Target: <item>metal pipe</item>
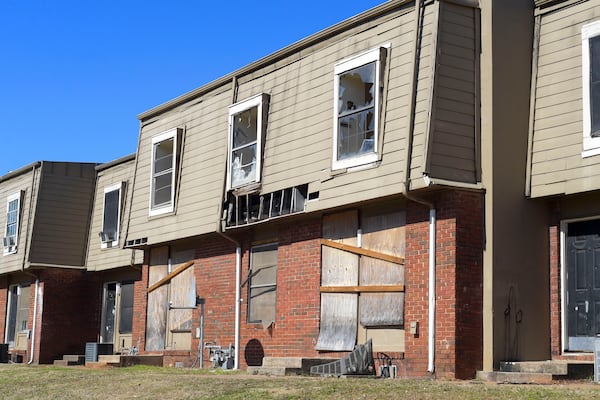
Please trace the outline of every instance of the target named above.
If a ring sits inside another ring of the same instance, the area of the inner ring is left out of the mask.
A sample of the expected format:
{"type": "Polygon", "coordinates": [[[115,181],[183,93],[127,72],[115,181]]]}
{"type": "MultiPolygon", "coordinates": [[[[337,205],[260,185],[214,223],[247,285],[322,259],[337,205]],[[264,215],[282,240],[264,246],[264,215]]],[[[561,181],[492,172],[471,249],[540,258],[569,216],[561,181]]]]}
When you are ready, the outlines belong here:
{"type": "Polygon", "coordinates": [[[36,276],[35,289],[34,301],[33,320],[31,337],[30,358],[27,364],[31,364],[33,362],[34,358],[35,343],[37,323],[37,314],[38,302],[39,282],[39,278],[36,276]]]}
{"type": "Polygon", "coordinates": [[[436,265],[435,260],[436,250],[436,208],[430,208],[429,225],[429,294],[428,333],[428,367],[427,371],[432,374],[435,370],[435,324],[436,302],[436,265]]]}

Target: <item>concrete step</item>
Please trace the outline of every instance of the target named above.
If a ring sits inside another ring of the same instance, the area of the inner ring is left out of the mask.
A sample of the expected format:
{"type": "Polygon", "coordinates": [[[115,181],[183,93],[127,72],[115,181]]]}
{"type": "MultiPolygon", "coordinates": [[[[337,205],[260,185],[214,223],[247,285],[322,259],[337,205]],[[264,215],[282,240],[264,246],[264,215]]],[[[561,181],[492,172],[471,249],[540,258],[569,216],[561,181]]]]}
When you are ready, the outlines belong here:
{"type": "Polygon", "coordinates": [[[294,375],[309,374],[311,366],[324,364],[338,359],[324,358],[313,358],[291,357],[264,357],[263,359],[262,366],[252,366],[247,368],[247,373],[251,375],[268,375],[275,376],[294,375]]]}
{"type": "Polygon", "coordinates": [[[517,384],[548,384],[552,383],[553,378],[551,373],[542,373],[520,372],[511,372],[493,371],[491,372],[477,371],[477,379],[491,382],[517,384]]]}
{"type": "Polygon", "coordinates": [[[548,373],[553,375],[562,376],[568,374],[568,361],[531,361],[529,362],[501,362],[498,369],[502,372],[511,372],[534,373],[548,373]]]}
{"type": "Polygon", "coordinates": [[[72,362],[76,362],[82,364],[84,363],[85,359],[85,355],[63,355],[63,360],[66,360],[72,362]]]}
{"type": "Polygon", "coordinates": [[[120,362],[120,355],[98,355],[98,361],[99,363],[112,364],[119,364],[120,362]]]}

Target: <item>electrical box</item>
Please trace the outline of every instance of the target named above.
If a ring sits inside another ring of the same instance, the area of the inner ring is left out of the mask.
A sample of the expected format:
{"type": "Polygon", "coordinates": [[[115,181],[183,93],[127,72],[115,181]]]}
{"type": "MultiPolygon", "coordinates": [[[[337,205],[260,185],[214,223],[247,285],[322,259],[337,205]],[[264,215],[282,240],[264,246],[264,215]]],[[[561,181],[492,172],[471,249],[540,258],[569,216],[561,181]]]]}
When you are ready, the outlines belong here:
{"type": "Polygon", "coordinates": [[[418,333],[418,321],[412,321],[414,322],[410,322],[409,327],[409,333],[413,335],[417,335],[418,333]]]}

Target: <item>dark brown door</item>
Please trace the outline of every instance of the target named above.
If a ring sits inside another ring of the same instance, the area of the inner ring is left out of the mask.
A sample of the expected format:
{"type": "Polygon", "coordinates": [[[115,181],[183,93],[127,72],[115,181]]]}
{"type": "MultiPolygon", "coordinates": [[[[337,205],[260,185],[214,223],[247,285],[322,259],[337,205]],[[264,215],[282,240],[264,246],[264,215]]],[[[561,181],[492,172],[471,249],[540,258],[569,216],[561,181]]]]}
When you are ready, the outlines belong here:
{"type": "Polygon", "coordinates": [[[568,347],[569,351],[593,351],[595,338],[600,336],[600,220],[591,220],[569,224],[567,238],[567,300],[568,334],[569,340],[568,347]]]}

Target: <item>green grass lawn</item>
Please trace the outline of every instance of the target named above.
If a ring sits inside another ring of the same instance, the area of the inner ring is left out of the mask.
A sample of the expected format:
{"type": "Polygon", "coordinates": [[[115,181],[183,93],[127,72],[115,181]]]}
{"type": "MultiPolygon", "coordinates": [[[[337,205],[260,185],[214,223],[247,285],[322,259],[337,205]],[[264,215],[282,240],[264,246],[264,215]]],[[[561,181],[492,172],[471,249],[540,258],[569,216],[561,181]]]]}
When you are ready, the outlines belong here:
{"type": "Polygon", "coordinates": [[[546,385],[512,385],[485,383],[473,381],[411,380],[393,379],[353,378],[277,377],[249,376],[242,372],[230,372],[171,368],[141,367],[98,369],[77,367],[30,366],[14,364],[0,364],[0,395],[2,399],[245,399],[312,399],[441,399],[445,400],[498,399],[600,399],[600,386],[590,381],[563,382],[546,385]]]}

